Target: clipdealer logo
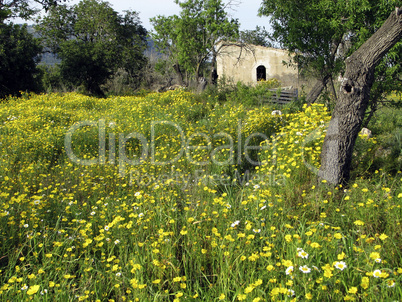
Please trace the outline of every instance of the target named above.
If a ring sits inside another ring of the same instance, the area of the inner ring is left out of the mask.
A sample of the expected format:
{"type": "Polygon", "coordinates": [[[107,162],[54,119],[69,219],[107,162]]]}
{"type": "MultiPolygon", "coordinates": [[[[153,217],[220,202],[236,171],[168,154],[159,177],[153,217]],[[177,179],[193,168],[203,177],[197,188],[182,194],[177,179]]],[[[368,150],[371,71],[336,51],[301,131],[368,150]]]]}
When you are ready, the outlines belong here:
{"type": "Polygon", "coordinates": [[[73,124],[68,130],[65,137],[65,148],[68,158],[75,164],[88,166],[97,164],[101,165],[110,164],[118,164],[119,177],[125,177],[127,165],[135,166],[149,162],[153,165],[172,165],[185,155],[189,163],[198,166],[204,166],[212,163],[219,166],[232,165],[236,163],[240,165],[244,159],[253,166],[258,166],[262,163],[251,158],[249,153],[253,150],[260,150],[275,149],[275,139],[272,143],[262,146],[251,145],[253,139],[257,138],[261,141],[268,141],[269,139],[265,134],[257,132],[250,135],[243,141],[242,132],[242,124],[241,120],[238,121],[237,130],[237,144],[232,136],[224,132],[215,133],[211,136],[204,133],[198,132],[186,137],[182,128],[176,123],[169,121],[154,121],[150,123],[150,141],[142,133],[132,132],[126,135],[123,133],[118,133],[118,146],[116,146],[116,133],[108,133],[108,151],[106,148],[106,122],[103,118],[98,121],[83,121],[73,124]],[[98,127],[98,157],[90,159],[79,158],[74,152],[73,147],[73,137],[76,131],[84,127],[98,127]],[[180,149],[178,153],[174,158],[164,161],[156,160],[156,131],[161,127],[165,129],[170,128],[172,135],[179,135],[180,139],[180,149]],[[126,146],[130,140],[136,140],[139,144],[141,148],[141,155],[131,158],[127,157],[126,146]],[[205,161],[197,161],[192,156],[192,151],[197,150],[206,150],[209,155],[209,160],[205,161]],[[227,150],[229,157],[222,161],[217,160],[217,153],[223,150],[227,150]],[[212,139],[223,139],[228,143],[212,148],[212,139]],[[204,145],[194,144],[194,140],[201,138],[205,141],[204,145]],[[118,155],[118,159],[116,161],[116,155],[118,155]]]}

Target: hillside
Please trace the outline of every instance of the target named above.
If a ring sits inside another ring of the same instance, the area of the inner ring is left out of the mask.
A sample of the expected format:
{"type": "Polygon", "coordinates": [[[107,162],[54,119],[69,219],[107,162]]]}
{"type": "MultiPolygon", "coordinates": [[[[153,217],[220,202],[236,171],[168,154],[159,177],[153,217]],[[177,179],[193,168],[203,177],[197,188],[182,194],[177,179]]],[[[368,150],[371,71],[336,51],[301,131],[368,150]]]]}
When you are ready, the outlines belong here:
{"type": "MultiPolygon", "coordinates": [[[[380,112],[371,126],[374,137],[358,139],[354,161],[355,170],[349,187],[332,187],[318,180],[313,170],[319,167],[320,150],[330,115],[324,105],[316,104],[308,108],[299,104],[284,107],[258,104],[240,97],[236,93],[195,95],[182,90],[136,96],[99,99],[74,93],[61,94],[25,95],[0,103],[0,189],[0,301],[71,301],[279,301],[340,301],[349,300],[372,301],[396,301],[402,299],[402,246],[401,235],[402,173],[385,167],[390,163],[397,168],[398,156],[379,155],[384,149],[391,150],[395,144],[386,146],[385,134],[397,137],[401,124],[400,112],[380,112]]],[[[249,95],[258,87],[247,90],[249,95]]]]}

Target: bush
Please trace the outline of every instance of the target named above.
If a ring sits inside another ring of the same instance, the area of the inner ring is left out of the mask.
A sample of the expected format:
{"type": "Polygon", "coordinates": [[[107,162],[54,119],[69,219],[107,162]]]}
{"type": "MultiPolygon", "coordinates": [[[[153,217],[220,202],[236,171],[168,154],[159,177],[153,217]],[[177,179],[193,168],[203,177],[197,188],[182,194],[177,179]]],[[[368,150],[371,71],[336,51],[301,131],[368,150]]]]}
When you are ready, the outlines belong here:
{"type": "Polygon", "coordinates": [[[28,33],[26,25],[23,26],[11,24],[6,24],[0,23],[0,99],[8,95],[16,95],[20,94],[20,91],[38,91],[40,86],[39,79],[39,72],[35,65],[39,60],[39,55],[43,49],[37,39],[34,39],[32,35],[28,33]]]}
{"type": "Polygon", "coordinates": [[[46,93],[57,92],[66,92],[73,89],[73,87],[72,86],[68,86],[64,81],[62,81],[60,69],[59,65],[42,65],[42,64],[38,66],[38,67],[41,72],[42,91],[45,91],[46,93]]]}
{"type": "Polygon", "coordinates": [[[229,97],[235,101],[239,102],[243,104],[248,107],[261,106],[265,103],[268,103],[271,98],[273,93],[270,89],[280,88],[280,83],[277,79],[273,79],[266,81],[260,81],[254,86],[247,85],[243,83],[239,82],[236,85],[236,89],[229,97]]]}

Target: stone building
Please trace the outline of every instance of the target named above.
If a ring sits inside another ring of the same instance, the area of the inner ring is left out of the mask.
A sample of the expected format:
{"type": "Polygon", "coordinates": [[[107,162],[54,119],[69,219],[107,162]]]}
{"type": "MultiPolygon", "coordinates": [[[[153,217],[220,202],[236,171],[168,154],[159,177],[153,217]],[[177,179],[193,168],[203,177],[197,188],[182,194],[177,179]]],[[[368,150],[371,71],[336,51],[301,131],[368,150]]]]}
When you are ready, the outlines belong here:
{"type": "Polygon", "coordinates": [[[223,77],[235,83],[239,81],[244,83],[253,85],[260,80],[268,80],[274,78],[278,79],[281,83],[282,87],[288,86],[299,87],[299,77],[297,68],[284,65],[282,61],[289,62],[290,58],[287,50],[278,49],[267,47],[251,45],[241,46],[236,44],[224,43],[218,44],[219,53],[217,57],[217,73],[219,78],[223,77]]]}

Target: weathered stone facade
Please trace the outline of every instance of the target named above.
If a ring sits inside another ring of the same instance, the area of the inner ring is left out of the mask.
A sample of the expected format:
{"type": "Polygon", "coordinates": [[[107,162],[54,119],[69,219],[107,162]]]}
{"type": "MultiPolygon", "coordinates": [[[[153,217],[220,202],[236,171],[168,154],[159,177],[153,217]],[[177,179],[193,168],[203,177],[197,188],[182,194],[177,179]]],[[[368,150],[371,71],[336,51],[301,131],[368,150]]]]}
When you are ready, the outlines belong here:
{"type": "Polygon", "coordinates": [[[289,67],[283,64],[283,61],[290,62],[290,58],[287,50],[278,49],[260,46],[250,45],[245,46],[224,44],[222,42],[218,47],[220,50],[217,59],[217,71],[219,79],[223,77],[235,83],[239,81],[248,84],[255,85],[257,81],[262,79],[267,80],[275,78],[281,82],[281,86],[292,86],[295,88],[299,88],[299,82],[298,69],[294,67],[289,67]]]}

